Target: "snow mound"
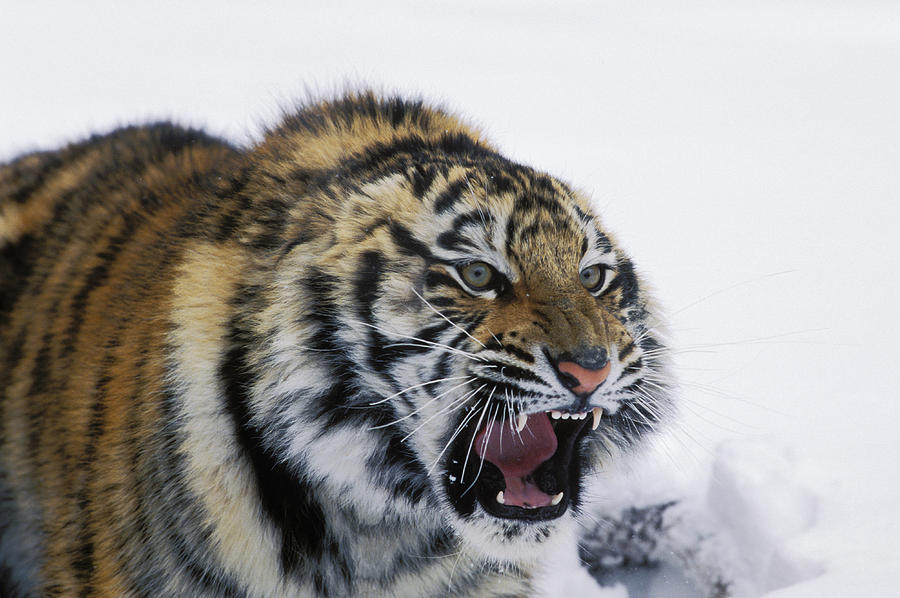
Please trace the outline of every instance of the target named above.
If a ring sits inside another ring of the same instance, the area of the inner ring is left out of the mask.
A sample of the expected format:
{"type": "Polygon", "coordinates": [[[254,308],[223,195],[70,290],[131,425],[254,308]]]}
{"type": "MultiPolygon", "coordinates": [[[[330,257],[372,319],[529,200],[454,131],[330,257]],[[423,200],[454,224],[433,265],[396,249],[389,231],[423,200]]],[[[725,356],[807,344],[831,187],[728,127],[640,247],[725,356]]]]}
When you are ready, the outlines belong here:
{"type": "MultiPolygon", "coordinates": [[[[708,482],[677,490],[665,480],[652,489],[644,485],[622,492],[622,485],[610,488],[622,502],[604,501],[602,508],[595,512],[580,545],[580,559],[602,587],[627,587],[629,597],[730,598],[756,597],[812,579],[826,571],[822,564],[804,555],[794,541],[815,524],[820,500],[803,481],[794,453],[772,437],[724,441],[715,449],[708,482]]],[[[583,595],[608,596],[601,592],[583,595]]]]}

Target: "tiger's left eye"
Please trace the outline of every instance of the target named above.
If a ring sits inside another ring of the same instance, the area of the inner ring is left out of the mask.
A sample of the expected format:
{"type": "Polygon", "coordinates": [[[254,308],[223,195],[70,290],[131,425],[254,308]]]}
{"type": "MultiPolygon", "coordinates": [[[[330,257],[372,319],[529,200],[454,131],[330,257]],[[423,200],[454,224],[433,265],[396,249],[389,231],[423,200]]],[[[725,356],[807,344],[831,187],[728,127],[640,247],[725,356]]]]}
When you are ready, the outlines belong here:
{"type": "Polygon", "coordinates": [[[583,286],[590,292],[596,292],[602,287],[606,279],[607,267],[598,264],[596,264],[582,269],[580,273],[580,280],[583,286]]]}
{"type": "Polygon", "coordinates": [[[493,268],[485,262],[474,262],[465,266],[461,272],[462,277],[469,286],[475,289],[484,289],[493,281],[493,268]]]}

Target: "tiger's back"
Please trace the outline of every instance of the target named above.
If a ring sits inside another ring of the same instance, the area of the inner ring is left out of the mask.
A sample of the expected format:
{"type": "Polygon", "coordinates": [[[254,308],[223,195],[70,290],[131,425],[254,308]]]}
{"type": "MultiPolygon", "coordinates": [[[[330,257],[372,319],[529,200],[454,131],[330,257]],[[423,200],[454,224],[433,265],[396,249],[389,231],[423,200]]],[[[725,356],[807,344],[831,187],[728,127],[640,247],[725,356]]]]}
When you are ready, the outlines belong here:
{"type": "MultiPolygon", "coordinates": [[[[123,130],[54,152],[29,155],[0,170],[0,234],[2,285],[0,303],[0,383],[2,390],[2,480],[0,550],[7,583],[28,587],[39,577],[54,579],[44,589],[48,594],[74,595],[79,588],[129,588],[103,568],[106,554],[148,551],[133,522],[151,500],[147,481],[166,475],[152,446],[167,443],[159,424],[164,420],[165,322],[160,318],[170,297],[173,268],[188,229],[199,220],[197,202],[215,169],[235,159],[234,149],[197,131],[162,124],[123,130]],[[43,547],[34,546],[37,536],[48,539],[43,547]],[[44,563],[45,573],[36,571],[35,563],[44,563]]],[[[149,535],[173,524],[162,510],[163,519],[143,516],[149,535]]]]}
{"type": "Polygon", "coordinates": [[[32,154],[0,168],[0,589],[5,595],[160,596],[519,596],[529,594],[533,572],[580,507],[582,477],[607,459],[629,451],[669,416],[664,347],[650,324],[654,310],[631,264],[580,197],[557,180],[507,160],[456,118],[416,103],[361,94],[308,107],[286,117],[257,147],[242,151],[201,132],[163,124],[122,130],[53,152],[32,154]],[[521,443],[528,467],[515,469],[503,441],[521,443]]]}

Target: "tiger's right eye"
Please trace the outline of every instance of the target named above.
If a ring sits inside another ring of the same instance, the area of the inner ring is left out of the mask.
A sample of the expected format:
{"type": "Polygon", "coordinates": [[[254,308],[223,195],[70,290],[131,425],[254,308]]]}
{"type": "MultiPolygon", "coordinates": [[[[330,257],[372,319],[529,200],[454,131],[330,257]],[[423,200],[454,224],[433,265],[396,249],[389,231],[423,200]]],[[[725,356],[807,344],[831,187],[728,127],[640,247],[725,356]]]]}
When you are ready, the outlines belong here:
{"type": "Polygon", "coordinates": [[[468,285],[474,289],[483,289],[489,286],[493,280],[494,276],[493,268],[485,262],[473,262],[463,267],[460,273],[462,278],[468,285]]]}

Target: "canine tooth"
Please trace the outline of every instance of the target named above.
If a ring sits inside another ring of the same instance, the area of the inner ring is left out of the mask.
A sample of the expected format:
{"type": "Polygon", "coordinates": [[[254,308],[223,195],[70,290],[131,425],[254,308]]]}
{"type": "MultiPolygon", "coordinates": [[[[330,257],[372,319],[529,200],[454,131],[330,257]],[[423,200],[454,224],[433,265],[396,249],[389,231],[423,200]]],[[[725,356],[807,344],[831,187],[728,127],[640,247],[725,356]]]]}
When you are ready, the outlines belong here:
{"type": "Polygon", "coordinates": [[[495,501],[499,503],[500,504],[505,504],[505,499],[503,491],[499,491],[495,501]]]}
{"type": "Polygon", "coordinates": [[[601,417],[603,412],[602,408],[597,407],[592,409],[593,419],[592,430],[596,430],[599,425],[601,417]]]}
{"type": "Polygon", "coordinates": [[[559,411],[554,410],[552,411],[551,412],[551,417],[554,419],[560,419],[562,415],[563,414],[559,411]]]}
{"type": "Polygon", "coordinates": [[[560,503],[563,497],[564,494],[565,493],[561,492],[551,498],[551,505],[555,506],[556,505],[560,503]]]}
{"type": "Polygon", "coordinates": [[[516,423],[516,432],[520,432],[523,430],[527,423],[528,416],[523,413],[518,415],[516,423]]]}

